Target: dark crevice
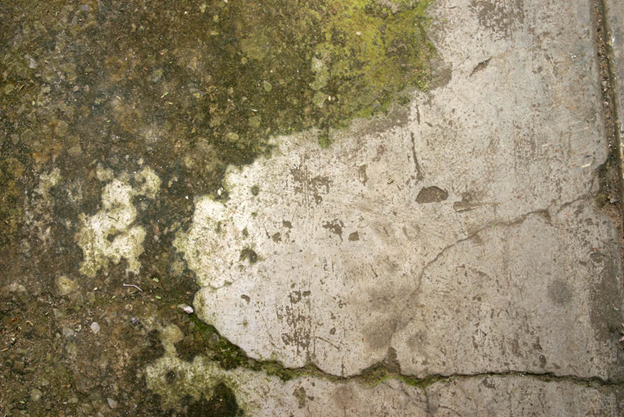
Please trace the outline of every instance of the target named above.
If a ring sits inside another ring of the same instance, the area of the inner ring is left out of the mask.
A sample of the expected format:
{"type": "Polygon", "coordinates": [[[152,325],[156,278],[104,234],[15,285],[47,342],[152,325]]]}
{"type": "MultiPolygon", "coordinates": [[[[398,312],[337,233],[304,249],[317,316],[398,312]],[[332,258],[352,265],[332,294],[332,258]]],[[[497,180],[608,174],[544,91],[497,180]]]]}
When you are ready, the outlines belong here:
{"type": "Polygon", "coordinates": [[[597,196],[597,203],[608,212],[615,212],[610,215],[620,230],[622,236],[622,219],[623,209],[622,201],[623,193],[622,170],[621,139],[618,124],[615,77],[613,69],[613,52],[607,41],[609,37],[607,24],[605,0],[593,0],[594,26],[597,57],[599,88],[601,92],[601,100],[603,112],[603,122],[609,150],[607,161],[599,170],[600,190],[597,196]],[[617,210],[610,210],[612,206],[617,210]]]}
{"type": "Polygon", "coordinates": [[[271,376],[277,376],[283,381],[287,381],[301,377],[311,377],[330,381],[336,383],[342,383],[355,382],[363,386],[374,386],[387,380],[399,380],[410,386],[420,388],[424,390],[429,386],[435,383],[466,379],[490,377],[528,377],[547,382],[570,382],[578,385],[600,387],[624,387],[624,381],[612,379],[604,379],[597,376],[589,377],[584,377],[573,375],[560,375],[550,372],[528,372],[517,370],[490,372],[439,374],[433,374],[422,377],[401,373],[400,368],[388,362],[387,358],[382,361],[367,368],[357,375],[347,376],[340,376],[325,372],[314,364],[310,363],[300,368],[289,368],[277,361],[262,361],[249,358],[243,350],[220,336],[215,327],[199,323],[210,329],[211,333],[217,335],[222,344],[229,346],[229,350],[235,350],[238,357],[237,361],[229,366],[220,365],[225,370],[239,367],[265,373],[271,376]]]}

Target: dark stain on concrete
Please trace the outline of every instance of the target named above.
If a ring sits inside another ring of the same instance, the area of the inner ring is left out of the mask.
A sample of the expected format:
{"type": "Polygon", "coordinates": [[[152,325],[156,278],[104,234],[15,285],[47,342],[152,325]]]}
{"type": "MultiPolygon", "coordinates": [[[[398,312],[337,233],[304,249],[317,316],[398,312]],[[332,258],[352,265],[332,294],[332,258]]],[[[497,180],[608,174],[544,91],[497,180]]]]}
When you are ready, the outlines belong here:
{"type": "Polygon", "coordinates": [[[435,203],[439,203],[448,199],[448,192],[436,186],[430,186],[422,189],[419,193],[416,199],[417,203],[424,204],[435,203]]]}
{"type": "Polygon", "coordinates": [[[560,305],[565,305],[569,303],[573,298],[573,291],[568,283],[561,279],[555,279],[548,288],[548,294],[550,298],[555,304],[560,305]]]}
{"type": "Polygon", "coordinates": [[[331,221],[324,222],[322,227],[328,230],[332,233],[339,236],[341,241],[343,240],[342,236],[343,232],[344,224],[341,220],[335,219],[331,221]]]}

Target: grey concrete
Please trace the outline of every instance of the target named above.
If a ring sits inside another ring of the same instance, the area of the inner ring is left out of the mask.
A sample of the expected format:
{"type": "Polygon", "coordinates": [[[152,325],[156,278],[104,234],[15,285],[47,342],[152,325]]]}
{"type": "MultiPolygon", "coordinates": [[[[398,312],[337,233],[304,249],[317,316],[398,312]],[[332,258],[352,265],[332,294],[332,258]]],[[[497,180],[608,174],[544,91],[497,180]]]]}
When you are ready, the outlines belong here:
{"type": "Polygon", "coordinates": [[[179,235],[176,244],[203,286],[194,303],[201,317],[256,359],[276,359],[289,368],[311,363],[332,374],[350,377],[394,354],[403,373],[418,376],[516,371],[608,379],[619,373],[617,337],[608,328],[619,325],[622,304],[620,260],[616,230],[593,202],[598,185],[596,171],[607,157],[590,4],[581,0],[562,2],[523,1],[491,2],[467,1],[437,1],[431,13],[436,23],[432,31],[443,68],[450,70],[448,83],[425,94],[415,95],[409,114],[391,116],[387,120],[355,123],[351,130],[339,133],[331,149],[322,150],[304,135],[277,139],[278,154],[239,170],[232,169],[227,179],[230,201],[221,204],[208,197],[197,197],[193,228],[179,235]],[[257,263],[240,254],[249,247],[257,254],[257,263]],[[250,189],[257,185],[260,191],[255,197],[250,189]]]}
{"type": "Polygon", "coordinates": [[[455,380],[448,383],[436,384],[427,390],[431,415],[436,416],[539,416],[620,416],[622,412],[618,390],[613,388],[595,388],[566,381],[562,382],[546,382],[527,377],[480,377],[467,380],[455,380]]]}
{"type": "Polygon", "coordinates": [[[530,377],[481,377],[434,384],[425,390],[409,386],[397,380],[387,380],[373,387],[365,387],[355,382],[335,383],[315,378],[298,378],[284,383],[275,377],[244,370],[224,371],[209,362],[198,358],[191,363],[172,358],[162,359],[147,369],[150,380],[165,378],[165,373],[172,371],[183,378],[167,388],[157,385],[149,386],[156,392],[167,396],[167,390],[174,389],[185,395],[199,395],[201,391],[190,388],[212,386],[218,383],[225,383],[235,388],[240,402],[249,415],[258,416],[288,415],[293,416],[439,416],[579,416],[619,416],[618,393],[615,388],[595,388],[564,381],[560,382],[546,382],[530,377]]]}

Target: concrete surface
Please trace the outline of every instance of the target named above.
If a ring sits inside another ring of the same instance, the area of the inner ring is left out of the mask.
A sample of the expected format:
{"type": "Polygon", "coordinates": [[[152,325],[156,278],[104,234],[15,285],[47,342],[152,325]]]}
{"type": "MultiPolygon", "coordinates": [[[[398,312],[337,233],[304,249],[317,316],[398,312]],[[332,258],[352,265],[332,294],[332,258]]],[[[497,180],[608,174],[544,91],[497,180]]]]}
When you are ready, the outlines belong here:
{"type": "Polygon", "coordinates": [[[303,14],[282,0],[262,4],[195,1],[149,5],[139,1],[58,1],[28,9],[24,1],[0,6],[0,51],[9,64],[0,68],[0,215],[0,356],[0,415],[47,415],[58,408],[60,415],[176,415],[331,416],[624,416],[624,306],[622,274],[622,204],[616,132],[624,130],[624,0],[435,0],[429,7],[427,33],[437,50],[429,89],[408,91],[385,111],[367,119],[349,119],[382,109],[393,95],[381,83],[366,96],[359,77],[370,83],[380,77],[378,50],[393,57],[388,83],[398,90],[406,75],[421,77],[411,87],[426,86],[428,54],[399,57],[405,22],[424,21],[425,2],[390,20],[406,4],[381,0],[367,8],[358,0],[343,3],[311,2],[303,14]],[[307,31],[296,40],[323,40],[315,50],[287,49],[289,38],[301,32],[284,19],[283,11],[307,31]],[[360,43],[385,36],[389,20],[397,27],[391,47],[368,50],[360,43]],[[314,29],[326,13],[336,34],[343,30],[344,46],[314,29]],[[332,63],[332,52],[354,50],[350,63],[332,63]],[[609,33],[607,53],[596,35],[603,18],[609,33]],[[357,82],[341,91],[331,77],[357,82]],[[352,71],[368,52],[367,68],[352,71]],[[296,132],[268,139],[274,131],[296,132]],[[248,77],[237,85],[231,74],[248,77]],[[282,22],[263,30],[271,19],[282,22]]]}
{"type": "Polygon", "coordinates": [[[252,357],[261,360],[276,359],[291,368],[311,363],[332,375],[351,376],[393,355],[403,373],[416,376],[516,372],[549,373],[607,380],[620,373],[617,340],[608,327],[618,324],[622,305],[620,260],[616,230],[594,203],[598,169],[608,154],[603,128],[590,5],[586,1],[554,2],[520,2],[438,1],[433,8],[433,34],[440,57],[451,74],[446,85],[415,97],[409,113],[380,127],[373,122],[360,122],[350,131],[340,133],[331,149],[323,151],[302,136],[278,139],[279,153],[241,169],[232,169],[226,179],[230,199],[224,203],[205,197],[197,198],[193,226],[188,233],[180,233],[176,244],[204,287],[195,299],[199,315],[252,357]],[[253,260],[240,251],[251,248],[253,260]]]}

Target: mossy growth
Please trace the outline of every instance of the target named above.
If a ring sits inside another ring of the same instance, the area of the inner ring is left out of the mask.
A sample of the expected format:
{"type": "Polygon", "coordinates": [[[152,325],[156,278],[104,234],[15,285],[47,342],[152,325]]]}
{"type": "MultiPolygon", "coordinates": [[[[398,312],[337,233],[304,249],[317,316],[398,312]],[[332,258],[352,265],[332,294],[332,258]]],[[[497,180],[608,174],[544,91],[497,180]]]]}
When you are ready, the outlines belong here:
{"type": "MultiPolygon", "coordinates": [[[[395,94],[409,86],[425,89],[430,77],[429,61],[435,51],[425,35],[425,12],[430,0],[383,2],[375,0],[345,0],[338,2],[301,0],[297,1],[270,0],[260,3],[233,4],[218,14],[220,28],[235,27],[233,35],[238,41],[234,51],[235,58],[223,64],[233,69],[229,92],[249,121],[248,126],[232,126],[230,121],[227,128],[246,132],[241,137],[277,133],[285,133],[314,127],[320,129],[320,142],[325,147],[329,145],[328,128],[343,127],[354,117],[368,117],[386,108],[395,94]]],[[[218,36],[225,36],[225,32],[217,30],[218,36]]]]}
{"type": "Polygon", "coordinates": [[[354,117],[368,117],[387,108],[396,93],[409,87],[425,89],[430,79],[430,61],[435,51],[425,32],[427,22],[425,11],[432,0],[270,0],[251,2],[189,0],[159,2],[146,8],[140,0],[128,0],[117,14],[96,2],[78,8],[68,1],[56,0],[43,6],[38,2],[20,2],[20,9],[37,21],[26,20],[2,33],[8,37],[13,29],[25,40],[0,50],[7,65],[1,79],[8,87],[0,95],[7,107],[21,110],[9,116],[19,121],[17,130],[7,125],[7,133],[16,135],[39,159],[57,155],[62,149],[74,157],[122,148],[125,153],[147,155],[156,162],[179,158],[191,170],[221,171],[225,165],[250,163],[255,156],[270,149],[266,139],[273,135],[318,128],[323,146],[330,145],[326,135],[330,128],[346,126],[354,117]],[[54,44],[52,49],[35,46],[54,44]]]}
{"type": "Polygon", "coordinates": [[[301,368],[287,368],[278,362],[269,360],[259,361],[249,358],[243,350],[226,339],[221,337],[215,328],[199,319],[194,313],[188,316],[193,326],[191,337],[187,337],[175,345],[178,356],[189,363],[197,356],[209,356],[221,369],[228,370],[240,368],[263,372],[269,376],[276,376],[284,382],[301,376],[315,376],[327,378],[325,374],[313,365],[309,365],[301,368]]]}
{"type": "MultiPolygon", "coordinates": [[[[250,164],[257,156],[271,151],[270,137],[305,130],[315,131],[321,148],[331,146],[331,130],[346,126],[356,117],[367,117],[387,109],[401,91],[411,88],[426,89],[430,78],[430,61],[435,52],[425,33],[427,22],[425,11],[432,0],[269,0],[261,1],[187,0],[155,2],[146,7],[143,0],[116,2],[85,1],[81,6],[69,0],[38,2],[18,0],[0,11],[6,23],[0,31],[0,52],[4,65],[0,73],[0,110],[5,116],[0,122],[0,141],[12,142],[4,148],[5,157],[26,158],[40,167],[51,161],[62,162],[64,177],[83,172],[95,159],[118,171],[127,169],[128,162],[141,158],[167,182],[174,179],[176,186],[163,190],[163,199],[171,216],[186,217],[187,196],[217,193],[228,165],[250,164]]],[[[13,234],[24,215],[1,206],[7,220],[0,233],[13,234]]],[[[22,196],[9,184],[3,194],[22,196]]]]}
{"type": "Polygon", "coordinates": [[[237,346],[231,343],[226,339],[221,337],[213,326],[209,325],[202,321],[194,314],[188,316],[193,326],[192,337],[192,341],[184,340],[176,345],[176,349],[181,357],[190,362],[197,354],[204,354],[208,351],[211,352],[214,360],[219,363],[222,368],[227,370],[236,368],[240,366],[248,367],[249,360],[244,352],[237,346]]]}

